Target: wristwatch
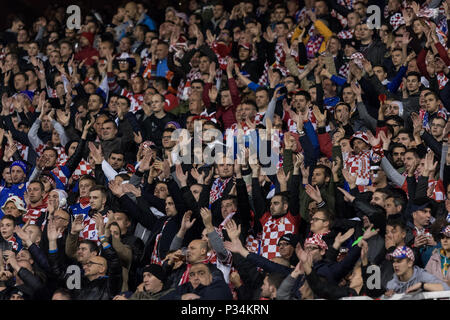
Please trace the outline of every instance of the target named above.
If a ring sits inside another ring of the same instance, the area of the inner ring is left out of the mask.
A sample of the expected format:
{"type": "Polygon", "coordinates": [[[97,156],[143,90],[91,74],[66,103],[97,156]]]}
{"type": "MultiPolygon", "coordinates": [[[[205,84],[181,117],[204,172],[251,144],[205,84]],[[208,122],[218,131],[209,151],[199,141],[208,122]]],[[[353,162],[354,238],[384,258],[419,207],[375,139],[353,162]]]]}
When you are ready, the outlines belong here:
{"type": "Polygon", "coordinates": [[[304,130],[300,130],[302,131],[298,131],[299,136],[304,136],[305,134],[304,130]]]}

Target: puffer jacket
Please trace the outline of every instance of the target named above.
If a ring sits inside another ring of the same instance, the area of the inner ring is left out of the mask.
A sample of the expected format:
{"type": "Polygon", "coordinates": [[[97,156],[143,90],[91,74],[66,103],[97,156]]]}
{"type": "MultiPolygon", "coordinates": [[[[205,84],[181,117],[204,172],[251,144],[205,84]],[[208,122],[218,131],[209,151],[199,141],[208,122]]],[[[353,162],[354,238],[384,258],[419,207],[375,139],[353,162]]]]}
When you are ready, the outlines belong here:
{"type": "Polygon", "coordinates": [[[428,262],[425,268],[426,271],[431,274],[435,276],[439,279],[446,282],[449,286],[450,284],[450,274],[448,265],[450,264],[450,258],[445,257],[443,254],[443,249],[439,248],[436,248],[433,252],[433,253],[428,262]],[[447,273],[445,276],[443,273],[442,264],[441,259],[445,259],[444,263],[448,264],[447,265],[447,273]]]}

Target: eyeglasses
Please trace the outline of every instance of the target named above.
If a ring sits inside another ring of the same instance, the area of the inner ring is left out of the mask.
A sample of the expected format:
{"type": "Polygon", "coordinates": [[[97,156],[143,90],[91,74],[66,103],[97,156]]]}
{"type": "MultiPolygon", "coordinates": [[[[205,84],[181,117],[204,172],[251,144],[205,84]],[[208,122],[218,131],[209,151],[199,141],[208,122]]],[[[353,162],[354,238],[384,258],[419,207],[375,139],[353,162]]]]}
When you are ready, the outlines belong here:
{"type": "Polygon", "coordinates": [[[316,222],[317,221],[321,221],[319,220],[323,221],[327,221],[327,219],[313,217],[312,219],[311,217],[311,221],[316,222]]]}
{"type": "Polygon", "coordinates": [[[309,252],[320,249],[319,247],[305,247],[305,251],[309,251],[309,252]]]}

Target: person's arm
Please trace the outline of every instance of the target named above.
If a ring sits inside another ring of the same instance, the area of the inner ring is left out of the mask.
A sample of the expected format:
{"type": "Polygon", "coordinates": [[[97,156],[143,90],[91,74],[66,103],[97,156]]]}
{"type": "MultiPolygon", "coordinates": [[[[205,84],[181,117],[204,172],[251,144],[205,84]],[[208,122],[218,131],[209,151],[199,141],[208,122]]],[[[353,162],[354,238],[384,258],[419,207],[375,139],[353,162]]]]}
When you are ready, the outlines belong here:
{"type": "Polygon", "coordinates": [[[390,162],[386,157],[383,157],[381,162],[381,166],[382,168],[389,180],[393,182],[396,186],[401,188],[404,184],[406,179],[404,176],[397,172],[390,162]]]}
{"type": "Polygon", "coordinates": [[[114,180],[115,176],[118,175],[117,171],[113,169],[111,165],[104,159],[103,160],[101,163],[101,167],[108,181],[110,181],[114,180]]]}
{"type": "Polygon", "coordinates": [[[391,82],[387,84],[387,86],[388,90],[392,93],[396,93],[400,85],[405,74],[406,74],[407,68],[406,66],[402,65],[399,70],[395,76],[391,81],[391,82]]]}
{"type": "Polygon", "coordinates": [[[282,282],[277,290],[276,300],[292,300],[293,296],[292,292],[294,287],[297,282],[297,280],[299,275],[300,274],[296,275],[295,270],[285,278],[282,282]]]}
{"type": "MultiPolygon", "coordinates": [[[[153,226],[157,219],[153,214],[147,213],[142,212],[138,206],[124,193],[116,193],[115,196],[119,198],[119,202],[127,215],[138,222],[144,227],[151,230],[153,226]]],[[[138,200],[141,197],[137,197],[138,200]]]]}
{"type": "Polygon", "coordinates": [[[60,123],[55,120],[52,120],[52,124],[54,129],[56,130],[59,135],[60,139],[60,142],[62,146],[65,146],[66,144],[69,140],[65,132],[64,128],[60,123]]]}
{"type": "Polygon", "coordinates": [[[262,195],[262,192],[261,187],[259,181],[259,170],[254,170],[254,168],[252,168],[252,200],[254,205],[255,211],[255,217],[258,221],[264,214],[265,210],[265,201],[262,195]]]}
{"type": "Polygon", "coordinates": [[[122,264],[123,265],[128,269],[131,264],[132,260],[132,250],[130,246],[126,245],[121,241],[119,237],[112,236],[112,246],[116,252],[122,264]]]}
{"type": "Polygon", "coordinates": [[[43,144],[42,140],[39,138],[37,134],[41,123],[41,119],[37,118],[36,119],[28,132],[28,138],[34,150],[35,149],[36,150],[39,146],[43,144]]]}
{"type": "Polygon", "coordinates": [[[421,133],[421,137],[426,146],[428,147],[435,153],[436,157],[441,158],[442,152],[442,143],[438,142],[431,134],[424,130],[422,134],[421,133]]]}

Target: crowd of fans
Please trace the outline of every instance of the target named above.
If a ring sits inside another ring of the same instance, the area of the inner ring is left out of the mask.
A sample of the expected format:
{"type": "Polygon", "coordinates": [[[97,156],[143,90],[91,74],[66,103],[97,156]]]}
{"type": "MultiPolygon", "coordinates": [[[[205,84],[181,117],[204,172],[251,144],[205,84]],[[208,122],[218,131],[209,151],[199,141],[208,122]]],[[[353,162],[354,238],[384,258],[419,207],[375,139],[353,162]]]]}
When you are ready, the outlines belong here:
{"type": "Polygon", "coordinates": [[[8,29],[1,32],[0,195],[0,297],[4,300],[127,300],[259,300],[335,299],[354,296],[391,298],[392,294],[450,290],[450,150],[449,146],[450,58],[448,28],[450,1],[294,0],[248,0],[233,6],[220,2],[190,0],[186,11],[167,6],[164,17],[153,17],[150,2],[124,2],[111,17],[98,11],[82,12],[81,29],[69,29],[65,8],[57,7],[29,22],[17,12],[8,29]],[[373,18],[367,8],[373,4],[380,8],[380,19],[373,18]],[[269,153],[270,164],[262,160],[263,148],[269,153]],[[214,157],[214,163],[204,160],[207,153],[214,157]]]}

